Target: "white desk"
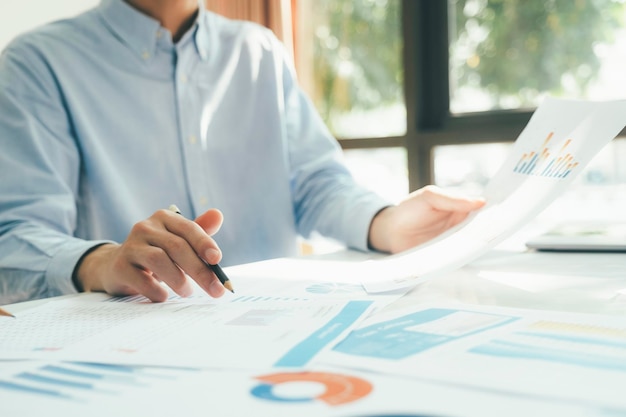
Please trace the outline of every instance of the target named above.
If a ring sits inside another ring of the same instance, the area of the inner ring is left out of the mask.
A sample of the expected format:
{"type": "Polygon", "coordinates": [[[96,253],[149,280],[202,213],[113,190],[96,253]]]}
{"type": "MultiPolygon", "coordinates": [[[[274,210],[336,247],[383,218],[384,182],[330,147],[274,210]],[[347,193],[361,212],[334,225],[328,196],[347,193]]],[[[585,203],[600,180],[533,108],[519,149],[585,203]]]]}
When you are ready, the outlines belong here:
{"type": "Polygon", "coordinates": [[[586,313],[626,315],[626,253],[577,253],[519,252],[493,251],[458,271],[430,281],[418,286],[398,302],[451,300],[473,304],[586,313]]]}
{"type": "MultiPolygon", "coordinates": [[[[517,238],[503,245],[456,271],[418,285],[390,308],[401,307],[411,303],[423,303],[449,301],[481,305],[491,305],[530,309],[602,314],[626,315],[626,253],[545,252],[526,250],[517,238]]],[[[371,254],[347,251],[307,257],[323,260],[352,260],[356,262],[373,258],[371,254]]],[[[257,264],[268,268],[272,260],[257,264]]],[[[243,266],[247,270],[253,269],[254,264],[243,266]]]]}

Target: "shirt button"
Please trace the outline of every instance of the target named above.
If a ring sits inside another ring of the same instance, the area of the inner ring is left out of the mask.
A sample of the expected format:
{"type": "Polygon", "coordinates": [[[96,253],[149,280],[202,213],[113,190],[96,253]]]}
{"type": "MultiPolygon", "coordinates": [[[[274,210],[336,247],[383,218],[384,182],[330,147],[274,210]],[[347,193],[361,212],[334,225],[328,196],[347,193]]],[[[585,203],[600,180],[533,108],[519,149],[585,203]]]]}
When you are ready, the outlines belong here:
{"type": "Polygon", "coordinates": [[[163,34],[162,30],[158,30],[156,34],[157,39],[158,39],[162,38],[163,34]]]}
{"type": "Polygon", "coordinates": [[[142,59],[146,60],[150,58],[150,53],[146,50],[144,50],[141,55],[142,59]]]}
{"type": "Polygon", "coordinates": [[[183,74],[183,75],[180,76],[180,80],[182,83],[186,83],[188,80],[187,76],[183,74]]]}
{"type": "Polygon", "coordinates": [[[193,145],[197,143],[197,137],[195,135],[191,135],[189,138],[189,143],[193,145]]]}
{"type": "Polygon", "coordinates": [[[208,199],[205,197],[201,197],[199,200],[200,205],[202,206],[206,206],[208,203],[208,199]]]}

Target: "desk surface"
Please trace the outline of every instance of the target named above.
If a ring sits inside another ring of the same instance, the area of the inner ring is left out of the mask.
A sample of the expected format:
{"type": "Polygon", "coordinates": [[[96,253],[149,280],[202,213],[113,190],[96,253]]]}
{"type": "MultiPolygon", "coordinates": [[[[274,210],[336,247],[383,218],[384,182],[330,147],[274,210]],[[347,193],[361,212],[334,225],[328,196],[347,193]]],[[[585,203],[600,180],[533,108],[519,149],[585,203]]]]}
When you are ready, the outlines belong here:
{"type": "Polygon", "coordinates": [[[610,253],[573,253],[523,252],[493,251],[455,272],[419,285],[397,303],[404,303],[410,300],[431,301],[452,300],[470,304],[489,305],[545,310],[557,310],[571,312],[626,315],[626,254],[610,253]]]}
{"type": "MultiPolygon", "coordinates": [[[[351,408],[332,406],[301,397],[290,406],[269,404],[267,400],[284,394],[272,392],[272,385],[264,385],[243,372],[212,370],[191,376],[169,375],[177,386],[146,382],[155,385],[149,389],[129,388],[128,393],[107,397],[107,408],[91,397],[89,404],[70,404],[39,399],[38,404],[50,411],[63,410],[63,416],[84,415],[87,409],[90,415],[108,415],[102,410],[128,411],[127,415],[142,411],[152,415],[201,415],[207,395],[220,411],[215,416],[239,416],[245,410],[254,407],[256,416],[301,415],[344,417],[398,415],[478,416],[577,415],[591,416],[626,415],[626,406],[617,410],[594,404],[573,404],[567,401],[494,392],[451,384],[441,384],[418,376],[399,380],[390,375],[378,375],[375,393],[369,401],[351,408]],[[248,393],[239,401],[228,396],[237,390],[248,393]],[[422,397],[408,396],[406,392],[421,393],[422,397]],[[156,407],[154,398],[160,398],[156,407]],[[226,401],[218,401],[225,396],[226,401]]],[[[547,253],[499,248],[456,271],[420,284],[385,309],[391,311],[418,304],[443,304],[454,302],[484,306],[497,306],[541,310],[605,314],[624,317],[626,310],[626,255],[606,253],[547,253]]],[[[37,405],[20,403],[30,397],[13,394],[9,397],[0,389],[0,409],[12,415],[24,415],[25,410],[32,412],[37,405]]],[[[361,261],[370,258],[371,254],[346,251],[309,257],[322,260],[361,261]]],[[[233,267],[232,272],[268,270],[281,259],[233,267]]],[[[48,301],[41,300],[7,306],[7,310],[14,312],[23,311],[48,301]]],[[[306,376],[309,382],[335,373],[314,373],[306,376]]],[[[357,378],[367,379],[369,375],[353,370],[348,373],[357,378]]],[[[270,378],[277,378],[281,374],[269,369],[270,378]]],[[[39,375],[44,371],[36,364],[35,374],[39,375]]],[[[336,382],[326,381],[326,389],[336,382]]],[[[2,384],[2,367],[0,367],[0,388],[2,384]]]]}
{"type": "MultiPolygon", "coordinates": [[[[572,312],[619,315],[626,315],[626,253],[590,253],[519,251],[510,250],[494,250],[456,271],[418,285],[390,307],[399,307],[412,303],[458,302],[471,304],[572,312]]],[[[374,255],[351,251],[339,251],[332,253],[308,256],[307,259],[360,261],[370,259],[374,255]]],[[[228,268],[227,270],[253,272],[260,265],[266,270],[282,260],[271,260],[228,268]]],[[[24,311],[49,300],[34,300],[5,306],[7,310],[13,312],[24,311]]]]}
{"type": "MultiPolygon", "coordinates": [[[[514,243],[492,251],[456,271],[433,279],[418,285],[391,307],[400,307],[413,303],[457,302],[480,305],[490,305],[530,309],[601,314],[626,315],[626,253],[597,253],[541,252],[526,249],[514,243]]],[[[371,259],[372,255],[357,252],[348,251],[311,256],[316,259],[361,261],[371,259]]],[[[254,269],[254,263],[236,268],[254,269]]],[[[266,261],[257,265],[269,266],[272,261],[266,261]]]]}

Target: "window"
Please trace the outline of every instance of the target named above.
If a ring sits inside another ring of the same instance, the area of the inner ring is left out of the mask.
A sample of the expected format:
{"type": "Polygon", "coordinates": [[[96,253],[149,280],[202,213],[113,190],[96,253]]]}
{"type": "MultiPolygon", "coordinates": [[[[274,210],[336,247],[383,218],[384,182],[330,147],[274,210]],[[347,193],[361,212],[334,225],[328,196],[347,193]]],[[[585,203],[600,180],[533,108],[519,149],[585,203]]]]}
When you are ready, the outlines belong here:
{"type": "Polygon", "coordinates": [[[407,131],[407,112],[404,97],[404,71],[402,55],[404,44],[401,21],[402,15],[402,0],[296,0],[293,10],[296,17],[295,28],[295,54],[299,81],[312,99],[331,131],[340,141],[345,150],[346,162],[358,181],[394,201],[404,196],[408,190],[407,151],[403,139],[407,131]]]}
{"type": "MultiPolygon", "coordinates": [[[[299,77],[354,166],[364,166],[354,158],[375,158],[378,164],[390,164],[385,170],[394,185],[408,186],[412,190],[430,183],[479,191],[504,158],[511,142],[516,139],[544,95],[593,99],[626,98],[626,84],[622,80],[626,57],[623,52],[626,48],[626,1],[616,0],[527,2],[519,0],[293,0],[296,17],[296,60],[299,77]],[[377,157],[382,148],[397,157],[377,157]],[[394,165],[406,160],[406,166],[401,169],[394,165]]],[[[626,181],[624,173],[601,164],[601,170],[590,168],[581,181],[626,181]]],[[[618,152],[624,160],[624,146],[615,140],[608,153],[618,152]]]]}
{"type": "Polygon", "coordinates": [[[322,116],[333,133],[343,139],[396,136],[404,135],[406,131],[406,110],[404,105],[403,88],[401,13],[401,0],[299,0],[297,14],[301,18],[298,22],[297,49],[299,80],[313,100],[322,116]]]}

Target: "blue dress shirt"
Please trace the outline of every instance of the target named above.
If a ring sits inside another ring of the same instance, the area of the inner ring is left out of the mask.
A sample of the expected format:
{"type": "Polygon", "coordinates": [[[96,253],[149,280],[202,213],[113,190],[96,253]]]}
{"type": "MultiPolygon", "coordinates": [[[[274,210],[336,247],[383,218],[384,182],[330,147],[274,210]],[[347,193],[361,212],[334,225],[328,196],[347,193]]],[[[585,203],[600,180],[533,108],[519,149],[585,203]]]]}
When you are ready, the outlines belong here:
{"type": "Polygon", "coordinates": [[[299,86],[281,43],[267,29],[252,23],[228,20],[201,8],[194,26],[176,43],[159,23],[120,0],[105,0],[97,7],[72,19],[55,22],[18,37],[6,48],[0,59],[0,301],[9,302],[76,292],[70,277],[76,264],[85,251],[104,241],[123,242],[134,223],[173,203],[190,219],[215,206],[224,213],[225,223],[215,238],[223,252],[224,266],[297,254],[297,235],[308,236],[314,230],[359,249],[366,249],[368,229],[373,216],[389,202],[356,185],[341,161],[341,151],[299,86]]]}

